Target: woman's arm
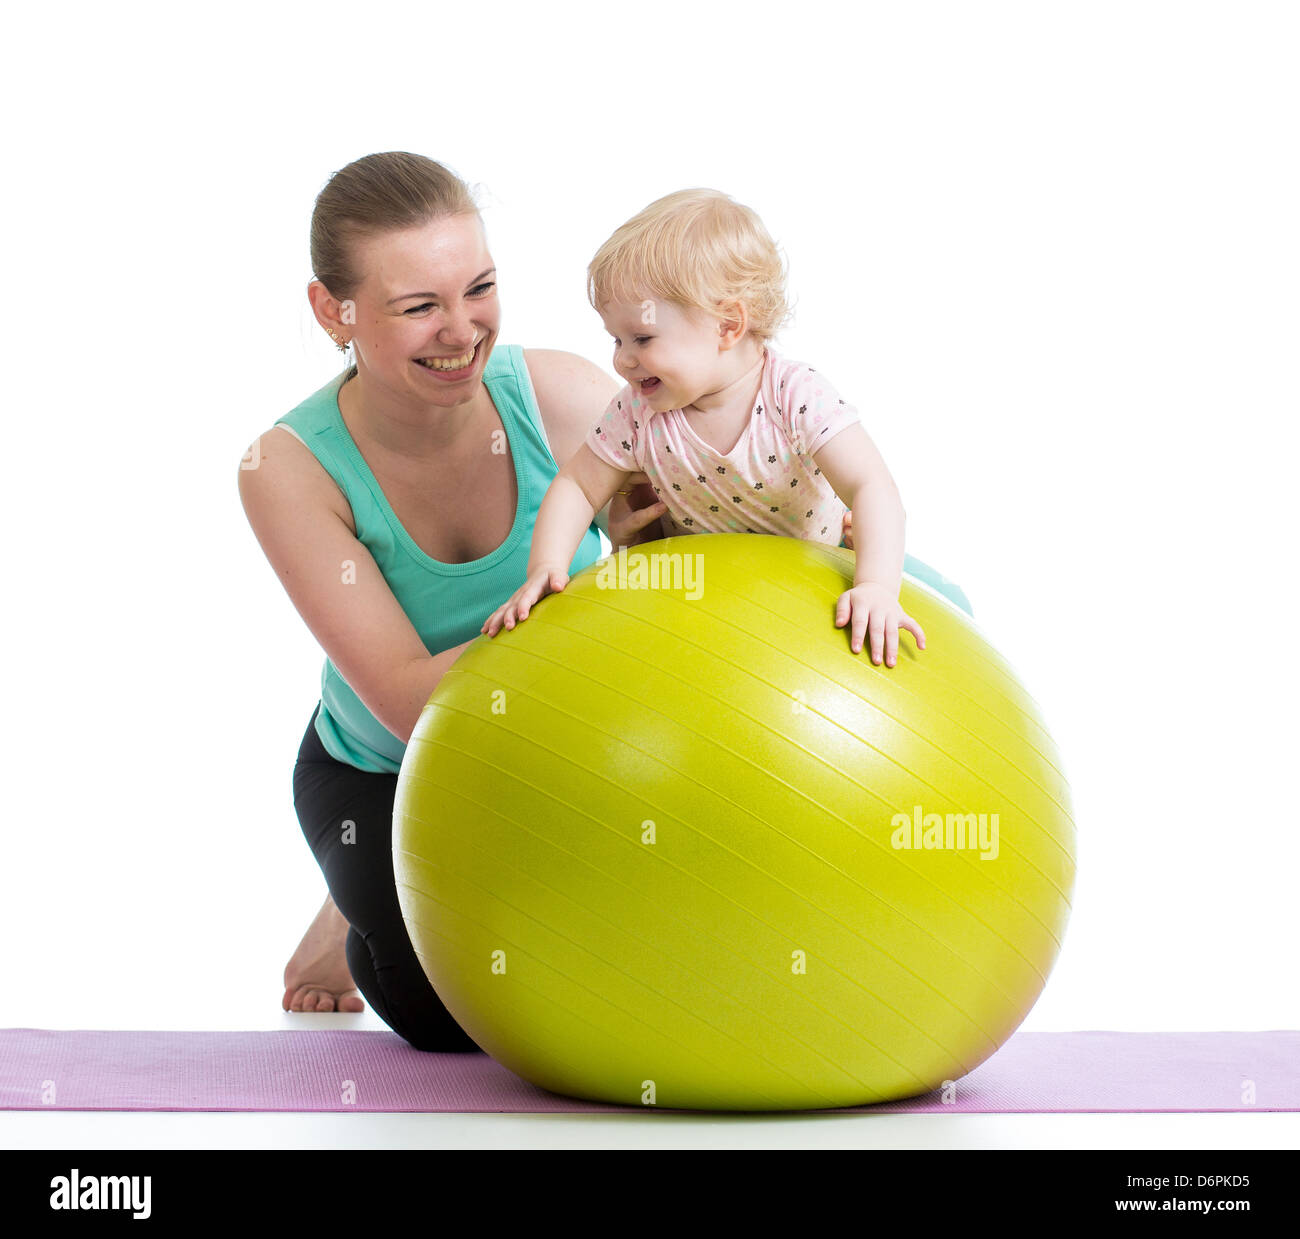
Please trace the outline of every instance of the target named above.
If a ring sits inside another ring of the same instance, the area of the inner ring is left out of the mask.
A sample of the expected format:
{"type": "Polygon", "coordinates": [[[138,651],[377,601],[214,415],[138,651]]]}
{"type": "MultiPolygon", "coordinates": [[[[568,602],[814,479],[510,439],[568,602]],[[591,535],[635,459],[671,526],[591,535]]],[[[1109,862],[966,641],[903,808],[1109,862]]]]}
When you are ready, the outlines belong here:
{"type": "Polygon", "coordinates": [[[351,511],[344,496],[310,451],[286,430],[276,428],[261,436],[256,468],[240,467],[239,488],[246,515],[263,551],[298,612],[340,674],[375,717],[403,743],[408,742],[418,718],[441,677],[465,649],[468,642],[431,656],[366,548],[356,537],[351,511]]]}

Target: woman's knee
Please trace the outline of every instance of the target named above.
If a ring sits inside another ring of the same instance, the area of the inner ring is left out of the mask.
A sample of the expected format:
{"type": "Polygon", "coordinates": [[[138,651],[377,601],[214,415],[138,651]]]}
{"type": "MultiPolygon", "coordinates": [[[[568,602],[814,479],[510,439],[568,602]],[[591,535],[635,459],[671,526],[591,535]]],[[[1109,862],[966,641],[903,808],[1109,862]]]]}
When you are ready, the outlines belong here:
{"type": "Polygon", "coordinates": [[[353,927],[347,936],[346,953],[350,971],[358,989],[388,1026],[416,1049],[432,1052],[471,1052],[479,1049],[448,1012],[425,975],[411,946],[403,923],[395,930],[362,935],[353,927]]]}

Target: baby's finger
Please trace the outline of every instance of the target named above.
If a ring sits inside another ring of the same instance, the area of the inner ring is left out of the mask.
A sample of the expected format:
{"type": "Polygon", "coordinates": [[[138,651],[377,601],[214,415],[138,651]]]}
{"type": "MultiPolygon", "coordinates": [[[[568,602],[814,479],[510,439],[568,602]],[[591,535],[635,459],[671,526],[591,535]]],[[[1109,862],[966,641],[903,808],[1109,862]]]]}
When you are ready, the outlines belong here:
{"type": "Polygon", "coordinates": [[[870,617],[869,626],[872,664],[880,665],[884,654],[885,638],[885,621],[883,615],[878,611],[874,611],[870,617]]]}
{"type": "Polygon", "coordinates": [[[854,611],[852,619],[851,640],[851,647],[854,653],[858,653],[862,651],[870,617],[868,610],[865,606],[859,606],[854,611]]]}
{"type": "Polygon", "coordinates": [[[518,619],[525,619],[536,604],[549,593],[556,589],[562,589],[568,579],[567,575],[560,573],[552,573],[526,585],[521,589],[518,605],[518,619]]]}
{"type": "Polygon", "coordinates": [[[538,582],[530,582],[521,587],[513,601],[516,618],[521,620],[526,618],[531,608],[546,591],[547,582],[543,580],[538,582]]]}
{"type": "Polygon", "coordinates": [[[835,627],[843,627],[850,617],[852,606],[850,593],[846,591],[842,593],[837,601],[835,620],[835,627]]]}
{"type": "Polygon", "coordinates": [[[538,589],[527,589],[521,596],[515,608],[517,620],[521,621],[527,618],[533,605],[537,602],[545,591],[538,589]]]}
{"type": "Polygon", "coordinates": [[[886,622],[885,629],[885,662],[887,666],[892,668],[896,665],[898,644],[898,625],[891,619],[886,622]]]}
{"type": "Polygon", "coordinates": [[[899,622],[899,627],[911,632],[915,639],[916,643],[918,649],[924,649],[926,641],[924,632],[920,625],[908,615],[904,614],[902,618],[899,622]]]}
{"type": "Polygon", "coordinates": [[[527,583],[516,592],[507,607],[506,614],[506,628],[513,628],[527,616],[531,602],[535,600],[538,595],[537,588],[527,583]]]}

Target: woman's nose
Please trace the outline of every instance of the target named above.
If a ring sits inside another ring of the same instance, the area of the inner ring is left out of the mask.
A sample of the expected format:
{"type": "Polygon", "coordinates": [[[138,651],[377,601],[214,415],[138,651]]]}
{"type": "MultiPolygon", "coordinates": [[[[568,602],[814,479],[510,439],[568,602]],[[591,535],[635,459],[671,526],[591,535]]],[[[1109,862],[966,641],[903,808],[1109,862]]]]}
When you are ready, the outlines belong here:
{"type": "Polygon", "coordinates": [[[477,332],[468,310],[449,314],[438,334],[442,341],[451,346],[468,346],[474,342],[477,332]]]}

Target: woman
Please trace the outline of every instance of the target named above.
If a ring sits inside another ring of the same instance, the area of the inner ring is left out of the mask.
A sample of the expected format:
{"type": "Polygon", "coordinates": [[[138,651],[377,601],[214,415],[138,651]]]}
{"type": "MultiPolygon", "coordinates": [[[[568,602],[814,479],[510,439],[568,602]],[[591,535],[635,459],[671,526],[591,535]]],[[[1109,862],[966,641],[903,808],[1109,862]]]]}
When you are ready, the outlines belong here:
{"type": "MultiPolygon", "coordinates": [[[[312,280],[307,291],[317,322],[356,362],[261,436],[238,475],[248,521],[294,604],[327,655],[320,702],[306,729],[294,774],[294,807],[331,892],[285,971],[285,1010],[361,1011],[363,995],[385,1022],[415,1047],[428,1050],[477,1050],[430,988],[407,937],[395,890],[391,857],[391,815],[401,754],[432,691],[490,614],[524,580],[535,513],[558,465],[574,452],[620,385],[576,354],[497,345],[500,312],[495,271],[478,211],[466,186],[447,169],[421,156],[399,152],[366,156],[335,174],[317,199],[311,227],[312,280]]],[[[608,515],[614,546],[637,541],[664,508],[646,490],[635,512],[620,498],[608,515]]],[[[599,556],[599,539],[593,526],[572,562],[575,573],[599,556]]]]}

